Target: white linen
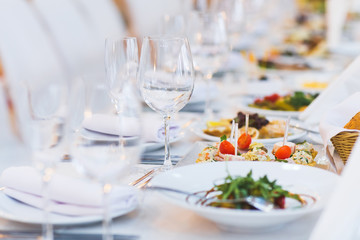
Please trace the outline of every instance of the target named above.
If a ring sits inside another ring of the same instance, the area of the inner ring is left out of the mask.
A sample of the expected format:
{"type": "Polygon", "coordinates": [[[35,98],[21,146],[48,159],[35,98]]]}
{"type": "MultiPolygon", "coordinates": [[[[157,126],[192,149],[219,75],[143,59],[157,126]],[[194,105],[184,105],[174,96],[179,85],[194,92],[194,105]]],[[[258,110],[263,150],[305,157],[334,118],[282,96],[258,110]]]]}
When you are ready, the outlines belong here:
{"type": "Polygon", "coordinates": [[[349,96],[354,93],[360,91],[360,57],[357,57],[340,76],[331,83],[299,116],[299,119],[304,121],[306,124],[311,125],[319,124],[323,116],[333,107],[337,104],[344,100],[349,96]]]}
{"type": "MultiPolygon", "coordinates": [[[[88,118],[83,121],[83,127],[86,129],[97,132],[102,133],[114,135],[118,135],[120,130],[118,117],[114,115],[100,114],[95,114],[88,118]]],[[[148,114],[143,116],[142,132],[143,130],[142,136],[145,142],[164,142],[165,133],[163,123],[158,116],[148,114]]],[[[138,135],[139,126],[138,126],[129,118],[126,122],[126,128],[123,129],[124,136],[134,136],[138,135]]],[[[170,139],[174,139],[179,135],[180,131],[180,127],[175,121],[169,121],[169,135],[170,139]]]]}
{"type": "Polygon", "coordinates": [[[322,239],[331,240],[337,240],[339,239],[344,240],[357,239],[355,232],[359,226],[360,210],[360,203],[359,205],[360,193],[357,184],[360,180],[360,176],[359,172],[360,166],[360,140],[359,138],[354,146],[354,150],[349,157],[344,170],[336,186],[334,186],[334,190],[327,205],[323,211],[311,235],[310,240],[318,240],[322,239]]]}
{"type": "Polygon", "coordinates": [[[352,129],[351,130],[343,128],[351,119],[356,113],[360,112],[360,92],[357,92],[349,97],[345,100],[331,109],[324,117],[320,123],[320,132],[323,142],[325,146],[332,137],[343,131],[355,131],[360,132],[360,130],[352,129]]]}
{"type": "Polygon", "coordinates": [[[210,81],[209,85],[208,87],[206,82],[201,80],[199,81],[197,80],[194,85],[194,87],[192,95],[190,99],[189,104],[203,102],[207,101],[206,100],[207,95],[209,95],[209,98],[212,99],[216,98],[218,96],[219,92],[219,91],[217,88],[216,84],[210,81]]]}
{"type": "MultiPolygon", "coordinates": [[[[102,214],[102,189],[100,185],[81,179],[54,173],[52,179],[49,184],[50,211],[57,213],[76,216],[97,215],[102,214]]],[[[41,176],[37,170],[31,167],[25,166],[19,167],[11,167],[4,170],[0,177],[0,185],[6,188],[2,191],[7,195],[20,201],[38,208],[43,208],[42,185],[41,176]]],[[[135,190],[130,187],[114,187],[110,196],[110,207],[112,211],[119,211],[137,206],[137,199],[135,190]]]]}

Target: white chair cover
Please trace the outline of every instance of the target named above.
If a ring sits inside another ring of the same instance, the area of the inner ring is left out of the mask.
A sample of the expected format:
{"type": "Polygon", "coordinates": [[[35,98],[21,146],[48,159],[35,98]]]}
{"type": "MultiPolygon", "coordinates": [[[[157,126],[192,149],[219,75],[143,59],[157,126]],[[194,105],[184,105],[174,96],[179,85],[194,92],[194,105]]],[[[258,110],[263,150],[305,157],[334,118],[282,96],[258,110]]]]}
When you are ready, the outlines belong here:
{"type": "Polygon", "coordinates": [[[87,19],[98,35],[100,40],[101,40],[101,44],[104,44],[105,38],[109,36],[126,36],[126,27],[119,11],[113,1],[114,0],[75,0],[74,3],[81,9],[81,13],[85,19],[87,19]]]}
{"type": "Polygon", "coordinates": [[[73,76],[91,73],[103,67],[103,61],[102,56],[103,48],[103,44],[99,45],[99,41],[88,20],[87,22],[80,13],[80,9],[74,4],[73,0],[34,0],[28,3],[33,5],[34,11],[38,13],[39,19],[48,29],[50,33],[68,65],[73,76]]]}
{"type": "MultiPolygon", "coordinates": [[[[0,0],[0,56],[4,70],[5,78],[8,85],[11,90],[17,116],[20,123],[19,126],[23,132],[26,127],[27,111],[27,96],[24,82],[31,84],[35,84],[39,81],[50,81],[60,78],[65,81],[67,80],[64,71],[63,66],[58,56],[52,43],[27,2],[23,0],[0,0]]],[[[0,137],[5,143],[10,143],[11,139],[11,132],[8,131],[11,127],[8,110],[6,104],[4,91],[0,91],[0,114],[2,115],[0,123],[2,127],[0,137]],[[7,131],[2,129],[7,127],[7,131]]]]}

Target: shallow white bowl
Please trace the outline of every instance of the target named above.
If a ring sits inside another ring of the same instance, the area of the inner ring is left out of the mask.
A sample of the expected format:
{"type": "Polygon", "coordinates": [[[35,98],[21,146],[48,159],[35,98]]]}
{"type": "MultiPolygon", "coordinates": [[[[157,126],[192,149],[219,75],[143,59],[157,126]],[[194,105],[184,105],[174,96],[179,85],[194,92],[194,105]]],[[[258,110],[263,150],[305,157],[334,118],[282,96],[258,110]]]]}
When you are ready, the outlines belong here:
{"type": "Polygon", "coordinates": [[[275,180],[286,189],[296,193],[304,193],[312,195],[317,199],[315,203],[302,208],[294,209],[274,210],[270,212],[263,212],[252,210],[240,210],[209,207],[190,204],[185,200],[185,196],[164,191],[160,193],[168,200],[182,207],[189,209],[206,218],[216,223],[223,229],[231,231],[260,231],[275,228],[308,214],[316,212],[322,209],[330,194],[338,178],[338,176],[328,171],[312,167],[292,164],[272,162],[216,162],[214,163],[205,163],[189,165],[182,167],[176,168],[170,171],[157,175],[151,182],[151,186],[157,186],[168,187],[190,192],[195,192],[210,189],[213,185],[214,181],[221,179],[227,176],[227,168],[232,176],[245,176],[251,169],[253,172],[253,176],[256,180],[266,174],[270,180],[275,180]]]}

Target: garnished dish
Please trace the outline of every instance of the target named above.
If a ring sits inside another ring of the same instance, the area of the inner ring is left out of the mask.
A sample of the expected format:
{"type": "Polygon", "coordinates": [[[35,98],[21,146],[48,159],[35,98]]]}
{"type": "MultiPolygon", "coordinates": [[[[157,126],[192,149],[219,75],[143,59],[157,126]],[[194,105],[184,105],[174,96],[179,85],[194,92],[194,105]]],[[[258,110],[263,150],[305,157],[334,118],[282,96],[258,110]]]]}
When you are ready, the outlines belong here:
{"type": "Polygon", "coordinates": [[[292,94],[281,96],[278,94],[274,94],[261,98],[257,98],[247,106],[257,108],[269,110],[292,111],[301,111],[305,110],[307,106],[311,104],[311,102],[318,96],[317,92],[316,94],[306,93],[301,91],[297,91],[292,94]]]}
{"type": "Polygon", "coordinates": [[[286,142],[284,146],[282,142],[275,143],[271,152],[266,148],[264,144],[247,140],[247,146],[245,145],[243,140],[239,138],[237,142],[237,152],[235,155],[235,145],[226,139],[225,135],[220,141],[206,147],[199,153],[196,163],[207,162],[230,161],[253,161],[276,162],[283,162],[287,163],[314,166],[318,163],[315,160],[318,152],[317,152],[312,144],[307,142],[298,143],[286,142]]]}
{"type": "MultiPolygon", "coordinates": [[[[253,114],[249,114],[249,122],[248,133],[252,139],[258,142],[267,144],[270,143],[274,143],[281,140],[285,132],[285,128],[286,122],[284,118],[278,117],[277,118],[267,117],[255,113],[253,114]]],[[[224,136],[230,137],[231,130],[231,126],[233,119],[238,125],[238,136],[242,135],[245,131],[245,113],[239,111],[234,118],[225,118],[214,121],[201,122],[193,124],[192,131],[199,136],[205,139],[212,141],[218,141],[219,137],[224,136]]],[[[289,140],[291,141],[304,136],[307,132],[300,130],[291,128],[289,131],[289,140]]]]}
{"type": "MultiPolygon", "coordinates": [[[[249,124],[248,133],[252,139],[261,139],[276,138],[284,136],[285,124],[285,120],[270,120],[263,116],[259,115],[255,113],[256,114],[249,114],[249,124]]],[[[233,120],[238,124],[239,129],[239,133],[242,134],[245,132],[245,114],[242,112],[238,112],[236,117],[233,119],[220,119],[219,121],[207,121],[206,126],[208,127],[205,129],[203,129],[203,132],[211,136],[220,137],[225,135],[229,138],[231,131],[231,124],[233,120]]]]}
{"type": "MultiPolygon", "coordinates": [[[[203,197],[206,191],[214,191],[207,197],[219,196],[218,202],[222,204],[220,200],[236,198],[243,196],[258,196],[274,202],[278,209],[267,211],[248,210],[249,206],[224,206],[218,207],[204,206],[195,202],[200,199],[195,197],[187,199],[189,195],[166,191],[159,191],[160,195],[166,200],[176,205],[189,210],[217,224],[220,229],[227,231],[252,231],[257,233],[279,227],[286,226],[285,224],[297,219],[306,223],[307,219],[299,219],[304,216],[321,210],[326,204],[339,177],[337,174],[319,168],[275,162],[245,161],[237,161],[196,164],[191,164],[190,159],[194,160],[195,154],[190,153],[188,164],[177,167],[165,173],[156,174],[148,186],[152,187],[158,187],[174,189],[191,194],[201,192],[198,196],[203,197]],[[307,202],[303,205],[295,198],[288,197],[294,192],[307,202]],[[285,196],[285,205],[281,202],[285,196]],[[306,196],[316,197],[316,202],[312,198],[306,196]],[[211,190],[216,187],[216,191],[211,190]]],[[[253,204],[250,197],[246,201],[253,204]]]]}
{"type": "Polygon", "coordinates": [[[245,177],[239,176],[234,177],[229,174],[221,184],[215,184],[210,190],[206,191],[204,198],[212,200],[208,201],[200,201],[200,203],[207,206],[237,209],[259,210],[250,203],[242,200],[251,197],[260,198],[274,205],[274,209],[286,209],[286,199],[288,198],[296,200],[301,206],[306,205],[306,201],[298,194],[292,193],[286,190],[280,185],[278,185],[276,180],[270,181],[267,175],[265,175],[257,180],[254,179],[252,175],[252,171],[251,169],[245,177]]]}

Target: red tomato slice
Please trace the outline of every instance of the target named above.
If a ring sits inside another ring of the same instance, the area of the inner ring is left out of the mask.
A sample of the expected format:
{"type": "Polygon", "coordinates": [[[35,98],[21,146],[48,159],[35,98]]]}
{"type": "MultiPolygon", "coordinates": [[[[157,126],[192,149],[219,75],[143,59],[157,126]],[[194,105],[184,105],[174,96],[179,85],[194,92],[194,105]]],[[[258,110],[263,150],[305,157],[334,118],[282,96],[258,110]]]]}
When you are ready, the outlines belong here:
{"type": "Polygon", "coordinates": [[[238,148],[241,149],[248,149],[248,148],[252,141],[251,136],[248,134],[244,133],[238,138],[237,145],[238,143],[238,148]]]}
{"type": "Polygon", "coordinates": [[[235,149],[234,147],[229,141],[225,140],[220,143],[219,149],[222,154],[229,154],[234,155],[235,153],[235,149]]]}
{"type": "Polygon", "coordinates": [[[279,159],[285,159],[290,157],[291,155],[291,148],[289,146],[285,145],[281,147],[275,152],[275,157],[279,159]]]}

